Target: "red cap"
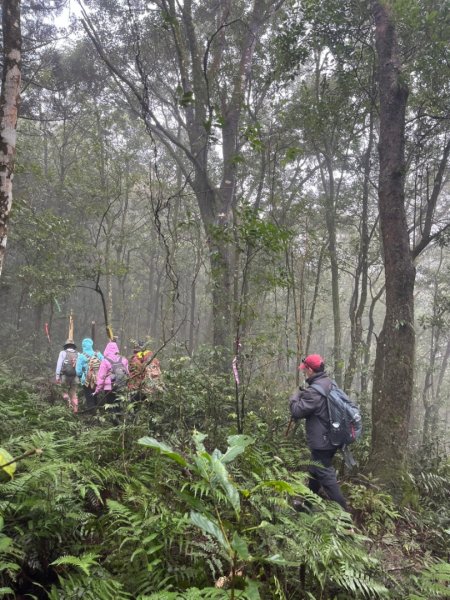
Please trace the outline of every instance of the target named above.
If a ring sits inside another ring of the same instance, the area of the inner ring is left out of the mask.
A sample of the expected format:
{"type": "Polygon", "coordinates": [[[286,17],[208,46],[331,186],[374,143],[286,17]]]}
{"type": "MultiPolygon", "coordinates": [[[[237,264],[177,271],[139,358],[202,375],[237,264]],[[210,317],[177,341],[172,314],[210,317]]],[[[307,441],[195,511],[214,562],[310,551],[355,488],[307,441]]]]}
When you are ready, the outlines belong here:
{"type": "Polygon", "coordinates": [[[302,370],[306,369],[307,367],[315,371],[319,370],[324,363],[324,359],[318,354],[312,354],[304,358],[298,368],[302,370]]]}

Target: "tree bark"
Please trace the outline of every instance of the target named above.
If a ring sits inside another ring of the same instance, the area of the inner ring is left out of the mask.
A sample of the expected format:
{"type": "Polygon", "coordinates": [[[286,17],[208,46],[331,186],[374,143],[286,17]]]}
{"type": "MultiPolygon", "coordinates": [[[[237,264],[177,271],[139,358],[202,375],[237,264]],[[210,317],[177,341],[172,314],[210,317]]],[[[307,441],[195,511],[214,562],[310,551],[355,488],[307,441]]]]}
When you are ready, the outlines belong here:
{"type": "Polygon", "coordinates": [[[16,145],[16,131],[20,98],[21,72],[21,47],[22,43],[20,19],[20,0],[2,0],[3,53],[3,69],[0,99],[0,277],[2,272],[6,248],[9,216],[12,204],[12,186],[16,145]]]}
{"type": "Polygon", "coordinates": [[[372,10],[375,21],[375,34],[378,63],[378,79],[380,103],[380,126],[379,149],[380,166],[379,183],[379,210],[384,259],[386,294],[386,311],[382,330],[378,339],[375,364],[372,409],[372,445],[369,464],[369,469],[392,489],[397,484],[405,462],[413,388],[415,340],[414,321],[414,297],[415,269],[410,248],[404,198],[405,160],[404,156],[405,138],[405,114],[408,95],[408,88],[402,77],[395,24],[389,8],[384,2],[372,1],[372,10]]]}

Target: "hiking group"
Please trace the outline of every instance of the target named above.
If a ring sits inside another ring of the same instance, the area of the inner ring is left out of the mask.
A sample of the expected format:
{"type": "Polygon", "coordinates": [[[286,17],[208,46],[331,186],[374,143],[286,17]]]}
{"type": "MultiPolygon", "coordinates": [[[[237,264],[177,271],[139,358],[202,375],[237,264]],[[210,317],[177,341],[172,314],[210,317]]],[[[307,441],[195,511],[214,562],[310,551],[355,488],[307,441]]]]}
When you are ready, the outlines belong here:
{"type": "MultiPolygon", "coordinates": [[[[358,408],[326,373],[323,358],[317,354],[312,354],[303,359],[298,368],[304,373],[307,388],[299,387],[291,397],[289,403],[291,419],[287,434],[292,423],[305,418],[306,439],[312,462],[309,468],[309,489],[317,494],[322,486],[329,499],[338,503],[344,510],[348,510],[346,501],[341,491],[332,462],[338,449],[346,449],[348,445],[360,437],[362,430],[361,416],[358,408]]],[[[95,409],[99,403],[98,398],[102,393],[104,403],[112,406],[113,413],[119,411],[119,399],[126,393],[132,402],[141,402],[154,392],[161,373],[159,360],[140,342],[135,345],[130,360],[120,355],[117,343],[113,340],[107,344],[103,354],[94,350],[92,338],[85,338],[82,342],[82,352],[78,353],[76,345],[71,338],[66,341],[59,355],[56,370],[56,382],[62,384],[63,396],[74,413],[78,412],[77,388],[80,381],[84,393],[87,410],[95,409]]],[[[306,501],[295,508],[299,510],[309,509],[306,501]]]]}
{"type": "Polygon", "coordinates": [[[115,411],[119,406],[119,400],[126,393],[132,402],[142,401],[155,391],[155,386],[161,375],[160,364],[158,358],[152,358],[153,354],[150,350],[146,350],[142,342],[136,343],[130,360],[120,354],[116,341],[109,341],[102,353],[94,350],[94,344],[92,338],[84,338],[82,342],[82,351],[78,352],[73,339],[68,339],[63,346],[57,361],[55,377],[56,383],[61,385],[64,399],[75,414],[78,412],[79,405],[78,394],[78,387],[80,383],[84,394],[86,410],[94,410],[99,404],[100,395],[104,404],[112,405],[115,411]]]}

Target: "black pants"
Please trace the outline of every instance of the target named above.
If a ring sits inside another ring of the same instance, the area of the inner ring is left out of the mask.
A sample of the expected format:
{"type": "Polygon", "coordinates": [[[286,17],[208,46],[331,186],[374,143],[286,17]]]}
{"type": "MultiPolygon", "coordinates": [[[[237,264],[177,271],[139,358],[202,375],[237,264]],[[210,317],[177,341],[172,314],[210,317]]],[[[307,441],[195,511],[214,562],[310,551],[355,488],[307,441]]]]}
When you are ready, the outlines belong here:
{"type": "Polygon", "coordinates": [[[147,397],[145,393],[141,390],[136,390],[138,391],[133,392],[130,399],[132,403],[139,403],[143,402],[146,398],[147,397]]]}
{"type": "Polygon", "coordinates": [[[86,408],[88,409],[95,408],[97,405],[97,398],[94,394],[93,396],[94,389],[89,387],[83,386],[84,393],[86,404],[86,408]]]}
{"type": "Polygon", "coordinates": [[[120,400],[118,393],[112,390],[108,390],[110,391],[105,391],[104,404],[110,405],[109,409],[110,413],[117,415],[121,412],[120,400]]]}
{"type": "Polygon", "coordinates": [[[309,468],[310,477],[308,485],[309,489],[317,494],[321,486],[324,489],[330,499],[340,504],[343,509],[347,511],[347,504],[338,484],[335,470],[332,466],[332,461],[337,449],[327,450],[321,450],[311,449],[311,458],[316,462],[322,463],[323,467],[319,467],[311,465],[309,468]]]}

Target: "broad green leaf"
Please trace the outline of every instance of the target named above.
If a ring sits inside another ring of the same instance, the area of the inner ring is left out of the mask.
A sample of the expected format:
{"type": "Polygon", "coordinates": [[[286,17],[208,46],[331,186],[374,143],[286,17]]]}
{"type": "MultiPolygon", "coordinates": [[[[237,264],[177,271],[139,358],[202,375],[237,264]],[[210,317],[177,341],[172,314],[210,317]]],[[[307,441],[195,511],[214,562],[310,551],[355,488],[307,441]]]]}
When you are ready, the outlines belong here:
{"type": "Polygon", "coordinates": [[[16,464],[15,462],[3,468],[2,465],[12,462],[13,458],[4,448],[0,448],[0,468],[1,466],[0,473],[0,481],[5,482],[12,478],[15,472],[16,468],[16,464]]]}
{"type": "Polygon", "coordinates": [[[227,441],[229,446],[225,454],[221,458],[221,462],[225,464],[230,462],[243,452],[250,444],[254,443],[254,438],[246,435],[234,435],[228,437],[227,441]]]}
{"type": "Polygon", "coordinates": [[[236,532],[234,532],[231,544],[232,547],[235,551],[238,557],[243,560],[249,560],[250,556],[247,543],[244,538],[240,537],[236,532]]]}
{"type": "Polygon", "coordinates": [[[205,457],[206,452],[201,455],[197,455],[194,459],[195,464],[201,477],[208,481],[210,477],[210,465],[211,457],[209,454],[205,457]]]}
{"type": "Polygon", "coordinates": [[[239,514],[240,510],[240,500],[239,493],[237,489],[229,479],[229,475],[224,465],[221,461],[214,457],[213,456],[212,464],[213,470],[222,488],[225,492],[227,497],[237,514],[239,514]]]}
{"type": "Polygon", "coordinates": [[[226,540],[219,526],[214,522],[203,515],[197,512],[191,511],[190,515],[190,519],[193,524],[198,527],[204,532],[214,537],[225,549],[229,550],[229,545],[226,540]]]}
{"type": "Polygon", "coordinates": [[[11,545],[12,539],[6,536],[2,535],[0,535],[0,552],[3,552],[11,545]]]}
{"type": "Polygon", "coordinates": [[[173,460],[179,464],[184,467],[188,466],[187,462],[183,456],[173,450],[170,446],[151,437],[146,436],[139,439],[138,443],[142,445],[159,450],[163,454],[169,458],[173,460]]]}
{"type": "Polygon", "coordinates": [[[248,578],[246,578],[245,597],[249,600],[261,600],[261,595],[260,597],[258,586],[258,582],[255,581],[248,578]]]}

